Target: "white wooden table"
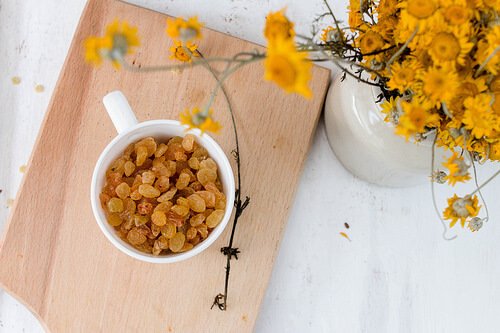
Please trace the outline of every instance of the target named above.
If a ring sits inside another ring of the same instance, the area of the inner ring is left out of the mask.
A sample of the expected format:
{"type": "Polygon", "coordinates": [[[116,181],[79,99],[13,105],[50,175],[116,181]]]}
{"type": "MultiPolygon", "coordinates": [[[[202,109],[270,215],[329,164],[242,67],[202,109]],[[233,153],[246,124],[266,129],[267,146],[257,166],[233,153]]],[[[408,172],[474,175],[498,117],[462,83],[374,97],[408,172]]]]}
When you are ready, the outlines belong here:
{"type": "MultiPolygon", "coordinates": [[[[485,189],[492,219],[477,235],[459,231],[456,241],[446,242],[441,239],[441,227],[432,209],[428,186],[396,190],[372,186],[356,179],[345,171],[329,148],[321,121],[302,178],[291,217],[289,221],[256,328],[259,332],[500,332],[500,248],[500,207],[497,200],[500,195],[500,180],[485,189]],[[352,243],[338,235],[346,221],[351,227],[348,231],[352,243]]],[[[8,214],[7,200],[14,197],[22,178],[19,167],[27,161],[85,1],[35,0],[0,0],[0,189],[0,223],[4,224],[8,214]],[[34,87],[41,83],[45,88],[44,93],[36,93],[34,87]],[[21,78],[20,85],[13,85],[11,79],[14,75],[21,78]]],[[[209,27],[263,44],[262,31],[265,13],[288,5],[288,16],[294,20],[299,31],[307,34],[313,15],[323,12],[322,1],[284,0],[210,0],[133,0],[138,4],[180,16],[198,15],[209,27]]],[[[31,313],[3,291],[0,296],[0,332],[43,332],[42,327],[31,313]]],[[[330,1],[341,18],[345,18],[346,0],[330,1]]],[[[490,165],[480,174],[484,180],[493,169],[490,165]]],[[[448,194],[439,192],[441,201],[448,194]]]]}

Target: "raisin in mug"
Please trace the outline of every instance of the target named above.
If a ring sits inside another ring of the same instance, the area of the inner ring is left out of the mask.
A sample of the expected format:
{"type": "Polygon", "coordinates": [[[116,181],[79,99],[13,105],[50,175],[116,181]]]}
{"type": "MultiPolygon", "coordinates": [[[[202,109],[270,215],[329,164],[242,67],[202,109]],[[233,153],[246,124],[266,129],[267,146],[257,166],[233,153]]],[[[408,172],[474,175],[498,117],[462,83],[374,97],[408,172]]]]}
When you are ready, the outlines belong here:
{"type": "Polygon", "coordinates": [[[106,147],[101,154],[97,162],[93,173],[91,185],[91,204],[95,218],[100,229],[108,240],[119,250],[130,257],[143,261],[153,263],[172,263],[188,259],[207,249],[221,234],[229,222],[232,212],[235,193],[234,175],[228,159],[220,146],[207,133],[203,134],[197,129],[187,131],[177,120],[153,120],[142,122],[138,122],[125,96],[119,91],[115,91],[106,95],[103,99],[104,105],[116,129],[118,134],[106,147]],[[207,150],[209,155],[216,163],[218,167],[220,180],[222,184],[223,192],[226,197],[226,206],[222,220],[205,239],[188,251],[179,253],[164,254],[157,256],[140,251],[119,237],[113,227],[107,221],[105,213],[100,202],[99,196],[105,184],[106,173],[112,162],[120,156],[129,145],[147,137],[152,137],[158,140],[164,140],[177,136],[183,137],[187,134],[193,134],[196,138],[196,142],[207,150]]]}

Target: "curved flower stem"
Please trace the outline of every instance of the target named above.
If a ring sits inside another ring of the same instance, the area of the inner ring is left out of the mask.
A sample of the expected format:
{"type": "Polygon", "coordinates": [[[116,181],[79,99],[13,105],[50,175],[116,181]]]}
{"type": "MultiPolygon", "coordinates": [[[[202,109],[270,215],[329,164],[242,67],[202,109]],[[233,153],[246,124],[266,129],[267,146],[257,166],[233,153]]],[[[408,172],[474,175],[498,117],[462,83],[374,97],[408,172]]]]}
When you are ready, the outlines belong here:
{"type": "Polygon", "coordinates": [[[484,205],[486,213],[486,218],[485,216],[484,220],[486,223],[489,219],[489,213],[486,201],[485,200],[479,187],[476,168],[472,154],[472,153],[469,152],[469,156],[473,169],[474,182],[477,189],[478,189],[478,193],[484,205]]]}
{"type": "Polygon", "coordinates": [[[471,196],[478,192],[483,188],[495,178],[500,174],[500,170],[498,170],[489,178],[479,186],[472,192],[468,195],[471,196]]]}
{"type": "MultiPolygon", "coordinates": [[[[430,176],[431,187],[431,191],[433,206],[437,215],[438,216],[443,227],[443,231],[442,236],[443,239],[449,241],[453,240],[458,237],[456,235],[452,237],[451,238],[446,236],[446,234],[448,230],[446,223],[441,216],[441,214],[439,211],[436,200],[435,193],[434,179],[430,176]]],[[[437,135],[436,135],[433,141],[431,159],[431,175],[433,175],[435,170],[435,148],[437,139],[437,135]]]]}
{"type": "MultiPolygon", "coordinates": [[[[221,248],[221,252],[226,256],[226,271],[224,287],[224,293],[216,295],[211,308],[217,305],[220,310],[225,311],[227,308],[227,299],[228,295],[229,279],[231,267],[230,263],[233,256],[238,259],[237,255],[239,254],[238,248],[233,248],[234,237],[239,219],[243,211],[249,203],[249,197],[247,197],[243,203],[241,200],[241,163],[239,141],[238,133],[234,114],[230,100],[222,80],[217,75],[210,65],[206,62],[205,67],[212,75],[217,82],[217,85],[223,93],[231,118],[236,147],[234,151],[234,155],[237,166],[237,180],[235,198],[234,204],[236,208],[235,216],[233,222],[229,243],[227,247],[221,248]]],[[[211,104],[216,94],[216,89],[213,89],[209,103],[211,104]]],[[[228,67],[225,71],[225,73],[230,72],[228,67]]],[[[200,54],[201,58],[205,59],[201,53],[200,54]]],[[[237,70],[237,67],[233,72],[237,70]]]]}

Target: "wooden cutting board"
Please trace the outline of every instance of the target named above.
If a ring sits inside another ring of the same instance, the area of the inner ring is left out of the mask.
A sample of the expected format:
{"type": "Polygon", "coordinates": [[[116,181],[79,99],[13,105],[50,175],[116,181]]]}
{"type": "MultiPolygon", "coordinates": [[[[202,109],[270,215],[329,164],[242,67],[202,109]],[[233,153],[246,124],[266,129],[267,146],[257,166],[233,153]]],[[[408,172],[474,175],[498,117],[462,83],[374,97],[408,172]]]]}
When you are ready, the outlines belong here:
{"type": "MultiPolygon", "coordinates": [[[[223,291],[225,259],[219,249],[227,245],[230,228],[207,250],[193,259],[175,264],[156,265],[140,262],[128,257],[113,247],[100,232],[92,214],[89,197],[91,175],[98,155],[116,134],[100,100],[107,93],[116,89],[124,91],[140,120],[157,119],[177,119],[179,111],[199,105],[206,101],[214,80],[203,68],[186,69],[181,73],[170,72],[143,74],[115,70],[108,65],[95,69],[84,63],[82,42],[87,36],[102,34],[106,24],[117,18],[124,19],[139,28],[142,44],[137,53],[129,58],[135,65],[168,63],[170,41],[165,35],[165,15],[111,0],[90,0],[84,11],[44,121],[1,245],[0,258],[0,281],[3,287],[28,306],[50,332],[252,332],[271,272],[302,168],[320,113],[329,78],[328,70],[315,67],[310,85],[315,94],[313,100],[306,100],[299,96],[286,94],[274,85],[263,80],[262,64],[255,63],[235,73],[226,85],[235,110],[240,132],[243,194],[250,196],[251,202],[240,221],[234,245],[242,251],[238,260],[232,262],[228,307],[226,312],[210,308],[215,295],[223,291]]],[[[205,28],[199,49],[207,56],[229,56],[245,50],[250,51],[261,47],[205,28]]],[[[228,155],[235,146],[224,100],[220,97],[213,108],[224,127],[223,132],[215,137],[228,155]]]]}

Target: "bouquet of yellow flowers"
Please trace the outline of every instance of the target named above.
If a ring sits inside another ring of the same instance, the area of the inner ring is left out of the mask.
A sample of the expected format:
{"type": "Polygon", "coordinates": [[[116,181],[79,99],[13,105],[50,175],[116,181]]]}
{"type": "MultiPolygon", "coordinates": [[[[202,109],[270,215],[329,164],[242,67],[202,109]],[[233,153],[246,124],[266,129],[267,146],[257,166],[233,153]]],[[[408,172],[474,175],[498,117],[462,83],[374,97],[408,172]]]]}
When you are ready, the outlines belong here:
{"type": "MultiPolygon", "coordinates": [[[[379,86],[381,90],[381,107],[387,121],[393,123],[397,134],[418,141],[429,136],[433,137],[436,145],[452,150],[453,154],[444,165],[449,170],[434,172],[433,177],[435,182],[453,185],[472,179],[469,170],[475,162],[500,161],[500,0],[350,0],[348,26],[343,28],[328,5],[329,12],[323,16],[333,18],[334,24],[322,30],[319,45],[324,54],[352,62],[347,66],[342,68],[346,74],[355,76],[369,84],[379,86]],[[361,72],[369,73],[369,77],[362,78],[361,72]]],[[[479,230],[485,220],[477,217],[480,208],[476,194],[482,186],[478,185],[475,191],[463,197],[454,196],[448,200],[448,206],[444,212],[444,218],[450,220],[450,227],[459,221],[473,231],[479,230]]]]}

